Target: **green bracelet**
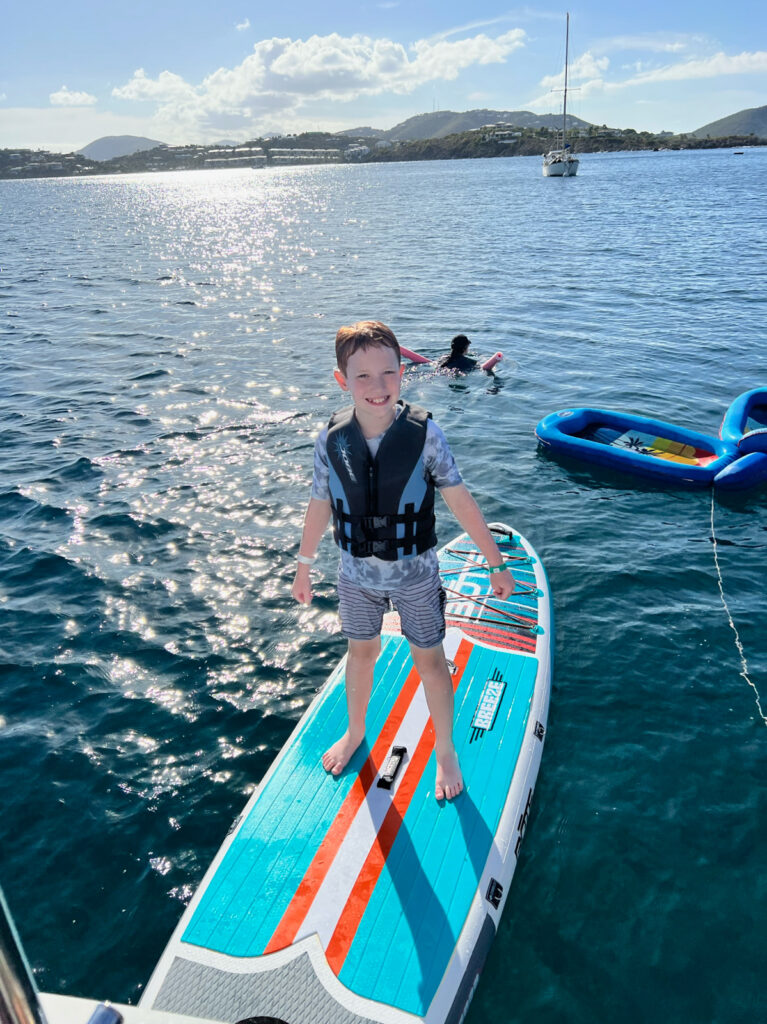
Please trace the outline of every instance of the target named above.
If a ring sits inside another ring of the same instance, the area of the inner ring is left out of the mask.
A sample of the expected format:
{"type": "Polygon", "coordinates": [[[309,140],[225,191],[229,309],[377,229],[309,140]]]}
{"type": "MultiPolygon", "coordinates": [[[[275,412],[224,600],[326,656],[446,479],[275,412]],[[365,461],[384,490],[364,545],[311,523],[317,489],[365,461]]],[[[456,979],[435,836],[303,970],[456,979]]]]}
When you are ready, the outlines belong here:
{"type": "Polygon", "coordinates": [[[492,567],[488,565],[487,570],[489,574],[494,574],[502,572],[507,570],[507,567],[505,563],[503,563],[499,566],[492,567]]]}

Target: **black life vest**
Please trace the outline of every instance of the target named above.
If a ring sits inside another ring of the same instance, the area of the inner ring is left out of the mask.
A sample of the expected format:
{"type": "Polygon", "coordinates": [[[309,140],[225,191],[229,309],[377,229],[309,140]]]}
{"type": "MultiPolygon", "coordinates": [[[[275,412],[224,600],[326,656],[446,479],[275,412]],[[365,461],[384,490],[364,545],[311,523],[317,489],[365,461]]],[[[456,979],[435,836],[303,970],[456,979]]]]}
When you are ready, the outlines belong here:
{"type": "Polygon", "coordinates": [[[436,545],[434,506],[434,483],[425,469],[423,456],[429,413],[421,407],[400,403],[402,409],[382,438],[375,459],[371,454],[352,407],[334,413],[328,426],[327,449],[334,538],[339,547],[360,558],[375,556],[387,561],[395,561],[417,553],[423,553],[436,545]]]}

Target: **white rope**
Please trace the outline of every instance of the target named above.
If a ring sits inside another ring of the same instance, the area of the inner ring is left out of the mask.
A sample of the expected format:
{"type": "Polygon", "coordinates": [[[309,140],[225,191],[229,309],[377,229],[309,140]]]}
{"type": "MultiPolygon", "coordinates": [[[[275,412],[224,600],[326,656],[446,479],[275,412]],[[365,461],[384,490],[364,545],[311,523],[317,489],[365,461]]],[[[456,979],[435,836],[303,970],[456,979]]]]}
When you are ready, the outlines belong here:
{"type": "Polygon", "coordinates": [[[714,514],[715,502],[714,491],[712,487],[711,516],[711,535],[718,586],[722,603],[726,613],[729,624],[734,634],[736,646],[739,654],[741,665],[741,675],[754,692],[755,700],[758,711],[763,723],[767,727],[767,718],[762,707],[759,691],[749,675],[749,671],[744,649],[727,603],[724,592],[722,575],[718,557],[718,549],[714,524],[714,514]]]}

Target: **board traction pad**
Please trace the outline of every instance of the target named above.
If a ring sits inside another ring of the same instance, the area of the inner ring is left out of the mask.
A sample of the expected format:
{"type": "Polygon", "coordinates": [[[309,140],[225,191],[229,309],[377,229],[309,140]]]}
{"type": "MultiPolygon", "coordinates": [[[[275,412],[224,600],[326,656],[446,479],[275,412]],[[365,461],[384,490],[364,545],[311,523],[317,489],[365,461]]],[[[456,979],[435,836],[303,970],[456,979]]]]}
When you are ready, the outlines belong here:
{"type": "Polygon", "coordinates": [[[253,1005],[259,1006],[259,1017],[267,1016],[301,1024],[369,1024],[371,1018],[361,1016],[340,1005],[330,994],[317,977],[308,955],[304,954],[281,967],[254,974],[228,972],[212,966],[176,957],[154,1005],[155,1010],[179,1013],[190,1013],[189,1007],[193,1007],[193,1015],[215,1020],[238,1021],[251,1017],[253,1005]]]}

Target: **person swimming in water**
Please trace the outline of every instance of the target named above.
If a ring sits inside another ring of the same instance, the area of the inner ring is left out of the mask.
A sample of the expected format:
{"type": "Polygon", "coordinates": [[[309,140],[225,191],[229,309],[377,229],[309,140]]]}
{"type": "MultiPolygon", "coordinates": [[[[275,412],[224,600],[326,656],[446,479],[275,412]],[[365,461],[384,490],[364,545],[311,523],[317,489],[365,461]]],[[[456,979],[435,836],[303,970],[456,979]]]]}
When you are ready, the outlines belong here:
{"type": "Polygon", "coordinates": [[[454,337],[451,342],[451,350],[449,354],[440,358],[437,362],[437,367],[442,368],[467,372],[473,369],[477,366],[477,360],[466,355],[470,347],[470,341],[465,335],[459,334],[454,337]]]}

